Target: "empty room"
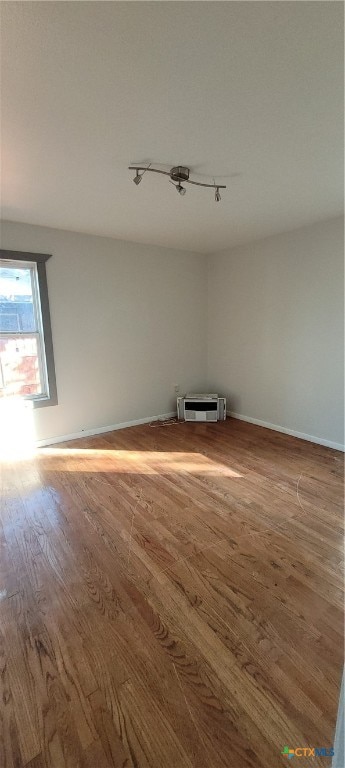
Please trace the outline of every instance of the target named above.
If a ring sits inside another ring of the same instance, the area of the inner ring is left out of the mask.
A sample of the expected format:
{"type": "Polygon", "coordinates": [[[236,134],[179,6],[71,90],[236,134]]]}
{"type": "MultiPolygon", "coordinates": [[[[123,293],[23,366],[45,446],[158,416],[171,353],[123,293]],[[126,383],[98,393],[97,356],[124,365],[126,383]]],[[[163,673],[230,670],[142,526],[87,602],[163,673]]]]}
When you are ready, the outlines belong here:
{"type": "Polygon", "coordinates": [[[344,549],[344,209],[343,204],[344,4],[336,1],[57,1],[0,1],[1,38],[0,409],[0,768],[283,768],[344,768],[344,549]]]}

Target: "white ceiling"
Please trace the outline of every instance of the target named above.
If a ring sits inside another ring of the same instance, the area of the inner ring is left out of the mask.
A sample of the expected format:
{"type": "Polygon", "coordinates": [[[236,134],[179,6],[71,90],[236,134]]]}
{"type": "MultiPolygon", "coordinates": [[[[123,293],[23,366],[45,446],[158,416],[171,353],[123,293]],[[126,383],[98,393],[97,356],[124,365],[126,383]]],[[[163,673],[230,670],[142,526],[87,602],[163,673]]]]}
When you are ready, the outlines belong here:
{"type": "Polygon", "coordinates": [[[2,218],[209,253],[342,213],[343,172],[342,151],[343,125],[343,3],[338,2],[2,2],[2,218]],[[137,188],[127,167],[132,162],[150,162],[166,170],[176,164],[187,164],[201,181],[215,180],[228,185],[217,205],[212,190],[187,186],[187,195],[180,197],[165,177],[148,173],[137,188]]]}

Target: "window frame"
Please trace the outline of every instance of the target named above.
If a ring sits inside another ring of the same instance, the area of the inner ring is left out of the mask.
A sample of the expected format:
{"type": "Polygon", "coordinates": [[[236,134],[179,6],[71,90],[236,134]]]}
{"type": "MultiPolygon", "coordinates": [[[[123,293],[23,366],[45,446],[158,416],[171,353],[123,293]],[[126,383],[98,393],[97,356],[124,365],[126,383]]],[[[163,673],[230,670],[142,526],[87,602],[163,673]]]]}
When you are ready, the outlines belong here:
{"type": "MultiPolygon", "coordinates": [[[[25,399],[30,400],[35,408],[50,406],[58,404],[53,346],[49,303],[47,277],[46,272],[46,263],[52,254],[46,254],[6,250],[0,248],[0,261],[12,262],[15,269],[15,262],[30,262],[36,264],[37,271],[38,293],[36,290],[36,285],[32,285],[33,289],[34,303],[34,310],[37,314],[38,326],[38,331],[25,333],[26,336],[30,335],[41,336],[41,351],[39,365],[45,369],[46,376],[44,377],[48,386],[48,393],[41,395],[26,395],[25,399]]],[[[22,334],[13,332],[5,335],[15,337],[19,336],[22,334]]]]}

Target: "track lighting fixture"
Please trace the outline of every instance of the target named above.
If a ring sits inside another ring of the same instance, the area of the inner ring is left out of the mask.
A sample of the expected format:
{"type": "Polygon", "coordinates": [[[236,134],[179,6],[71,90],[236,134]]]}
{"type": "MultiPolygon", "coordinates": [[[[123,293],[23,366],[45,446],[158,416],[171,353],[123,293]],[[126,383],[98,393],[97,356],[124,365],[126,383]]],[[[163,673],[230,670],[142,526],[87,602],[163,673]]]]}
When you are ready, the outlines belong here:
{"type": "Polygon", "coordinates": [[[180,195],[184,196],[186,192],[186,188],[181,185],[181,182],[214,189],[215,191],[215,201],[218,202],[221,200],[220,189],[225,189],[226,185],[219,185],[214,182],[213,184],[195,181],[189,178],[190,172],[190,168],[183,166],[172,167],[170,171],[166,171],[159,169],[150,167],[150,165],[146,167],[129,166],[129,170],[136,170],[136,175],[133,180],[136,185],[140,183],[145,172],[148,171],[165,175],[169,177],[169,179],[174,185],[180,195]],[[143,173],[139,173],[140,170],[143,173]]]}

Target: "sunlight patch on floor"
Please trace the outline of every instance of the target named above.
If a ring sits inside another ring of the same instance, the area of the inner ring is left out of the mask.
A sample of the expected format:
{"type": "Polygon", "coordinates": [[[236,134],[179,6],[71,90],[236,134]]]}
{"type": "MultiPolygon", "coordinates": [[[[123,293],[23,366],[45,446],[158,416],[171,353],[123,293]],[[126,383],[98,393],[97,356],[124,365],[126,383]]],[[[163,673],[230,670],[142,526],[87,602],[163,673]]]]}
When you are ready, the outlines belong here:
{"type": "Polygon", "coordinates": [[[50,471],[79,472],[83,473],[102,472],[123,473],[151,475],[158,474],[184,474],[184,473],[219,476],[220,475],[232,478],[241,478],[242,474],[200,453],[175,451],[145,451],[111,450],[67,449],[44,448],[38,450],[37,455],[40,459],[40,464],[50,471]]]}

